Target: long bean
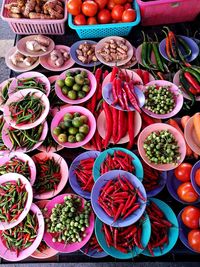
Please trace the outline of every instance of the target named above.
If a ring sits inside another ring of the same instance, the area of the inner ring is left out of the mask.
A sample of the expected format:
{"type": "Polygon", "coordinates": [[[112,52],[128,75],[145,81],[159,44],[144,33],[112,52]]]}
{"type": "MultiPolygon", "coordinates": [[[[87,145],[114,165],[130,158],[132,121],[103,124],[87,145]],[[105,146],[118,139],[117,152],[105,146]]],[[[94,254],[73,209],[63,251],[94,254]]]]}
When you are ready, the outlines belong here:
{"type": "Polygon", "coordinates": [[[46,87],[45,83],[43,83],[40,79],[35,77],[31,77],[31,78],[22,79],[18,79],[17,82],[17,86],[15,90],[16,91],[26,89],[32,88],[37,89],[44,93],[45,95],[46,93],[46,87]]]}

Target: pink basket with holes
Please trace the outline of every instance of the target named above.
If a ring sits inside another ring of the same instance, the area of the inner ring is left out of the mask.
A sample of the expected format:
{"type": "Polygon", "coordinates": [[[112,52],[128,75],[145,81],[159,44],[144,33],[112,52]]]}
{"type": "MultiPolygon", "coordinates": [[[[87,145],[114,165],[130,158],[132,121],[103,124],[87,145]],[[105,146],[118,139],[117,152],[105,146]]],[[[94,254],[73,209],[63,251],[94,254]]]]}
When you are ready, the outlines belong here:
{"type": "Polygon", "coordinates": [[[35,19],[30,19],[22,18],[18,19],[14,18],[9,18],[8,15],[8,11],[5,7],[5,4],[8,4],[15,1],[11,0],[3,0],[1,12],[1,18],[5,21],[7,21],[10,27],[13,31],[14,33],[22,35],[37,34],[44,34],[59,35],[63,35],[65,32],[65,22],[67,19],[67,14],[66,1],[62,1],[64,2],[64,18],[62,19],[53,19],[49,20],[35,19]]]}

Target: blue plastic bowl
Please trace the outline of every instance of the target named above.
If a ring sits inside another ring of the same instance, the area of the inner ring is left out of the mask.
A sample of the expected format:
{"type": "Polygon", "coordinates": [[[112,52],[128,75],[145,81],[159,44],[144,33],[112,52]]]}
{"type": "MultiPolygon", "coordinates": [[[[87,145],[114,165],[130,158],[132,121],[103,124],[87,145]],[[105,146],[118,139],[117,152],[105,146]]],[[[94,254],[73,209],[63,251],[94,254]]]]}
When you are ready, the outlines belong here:
{"type": "Polygon", "coordinates": [[[91,195],[91,193],[86,191],[83,191],[81,187],[79,181],[78,183],[77,177],[75,173],[76,168],[77,168],[80,163],[80,159],[81,160],[89,158],[96,158],[99,156],[100,152],[98,151],[89,151],[85,152],[76,157],[72,163],[69,169],[69,182],[74,192],[75,192],[79,195],[87,199],[90,199],[91,195]]]}
{"type": "Polygon", "coordinates": [[[129,155],[133,158],[132,162],[135,168],[135,173],[134,173],[137,178],[141,181],[143,180],[144,174],[143,167],[141,162],[137,156],[132,152],[129,150],[123,148],[117,147],[113,148],[111,148],[104,151],[100,153],[100,154],[95,161],[93,169],[93,176],[95,181],[101,176],[100,169],[101,165],[105,160],[107,156],[107,154],[114,155],[115,150],[116,151],[120,151],[124,152],[129,155]]]}
{"type": "Polygon", "coordinates": [[[106,173],[101,176],[95,183],[92,190],[91,195],[91,203],[94,211],[98,218],[105,223],[114,227],[125,227],[130,225],[138,221],[144,212],[146,207],[146,200],[145,202],[139,198],[137,202],[141,203],[140,208],[137,210],[132,214],[125,219],[126,220],[119,219],[115,222],[113,222],[113,218],[112,218],[105,213],[105,212],[98,203],[98,198],[100,194],[100,191],[109,180],[113,180],[117,178],[118,175],[122,175],[126,177],[134,186],[135,188],[139,188],[141,192],[145,199],[146,199],[146,192],[143,185],[142,184],[137,178],[137,177],[132,174],[131,173],[119,170],[114,170],[106,173]]]}
{"type": "Polygon", "coordinates": [[[164,188],[166,184],[167,178],[167,172],[164,171],[160,173],[160,179],[159,186],[156,188],[150,191],[146,191],[148,199],[150,197],[151,197],[155,196],[161,192],[164,188]]]}
{"type": "MultiPolygon", "coordinates": [[[[171,222],[173,226],[170,228],[168,236],[169,241],[168,244],[165,244],[162,251],[161,251],[159,247],[158,248],[154,248],[153,251],[155,257],[162,256],[170,251],[175,245],[177,241],[179,233],[179,227],[177,219],[175,214],[171,208],[164,202],[158,199],[154,198],[150,198],[150,200],[154,202],[163,212],[165,215],[166,219],[170,221],[171,222]]],[[[143,255],[152,257],[152,256],[148,250],[149,249],[145,249],[142,253],[143,255]]]]}
{"type": "Polygon", "coordinates": [[[193,187],[199,196],[200,196],[200,188],[197,184],[195,180],[196,171],[199,169],[200,169],[200,159],[199,161],[195,163],[195,164],[192,168],[191,175],[190,175],[192,186],[193,184],[193,187]]]}
{"type": "MultiPolygon", "coordinates": [[[[104,234],[102,230],[102,221],[101,221],[97,218],[96,217],[95,226],[95,231],[97,239],[100,245],[106,253],[115,258],[122,259],[130,259],[135,257],[143,251],[144,250],[137,248],[139,247],[134,247],[132,251],[126,254],[121,252],[115,248],[113,247],[108,247],[106,242],[104,234]]],[[[144,248],[145,247],[146,247],[150,239],[151,233],[151,224],[148,215],[145,215],[145,217],[144,221],[142,225],[142,233],[141,242],[144,248]]]]}

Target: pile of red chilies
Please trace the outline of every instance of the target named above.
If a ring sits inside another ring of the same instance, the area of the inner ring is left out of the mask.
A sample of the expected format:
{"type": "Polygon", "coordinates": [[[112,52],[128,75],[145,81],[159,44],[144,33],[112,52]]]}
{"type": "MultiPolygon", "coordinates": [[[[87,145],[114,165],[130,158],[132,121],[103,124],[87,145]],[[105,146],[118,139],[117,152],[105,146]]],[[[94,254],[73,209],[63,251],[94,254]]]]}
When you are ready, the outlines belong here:
{"type": "Polygon", "coordinates": [[[134,224],[130,226],[122,228],[115,228],[111,226],[109,226],[103,223],[103,225],[102,229],[104,233],[106,242],[108,247],[113,247],[117,249],[119,251],[123,253],[128,253],[132,251],[133,251],[134,246],[136,246],[141,249],[144,249],[141,243],[142,229],[142,228],[139,221],[139,224],[134,224]]]}
{"type": "Polygon", "coordinates": [[[135,188],[133,184],[124,176],[119,175],[116,179],[110,180],[106,183],[104,187],[102,187],[100,194],[98,198],[98,202],[101,207],[107,215],[113,218],[114,222],[115,222],[119,219],[123,220],[134,213],[135,211],[139,209],[142,204],[138,201],[140,199],[144,201],[146,201],[146,200],[138,188],[135,188]]]}
{"type": "Polygon", "coordinates": [[[160,172],[157,170],[153,169],[148,165],[144,162],[142,162],[143,167],[144,171],[144,178],[142,182],[147,192],[148,192],[157,188],[158,186],[159,188],[160,178],[160,172]]]}
{"type": "Polygon", "coordinates": [[[74,171],[76,175],[77,179],[77,180],[80,184],[82,190],[84,191],[91,192],[92,188],[94,184],[93,176],[92,171],[95,159],[96,158],[88,158],[86,159],[80,160],[79,164],[74,171]]]}
{"type": "Polygon", "coordinates": [[[139,75],[142,80],[144,85],[148,83],[149,81],[150,83],[150,76],[148,71],[140,69],[137,69],[135,72],[139,75]]]}
{"type": "Polygon", "coordinates": [[[103,163],[102,163],[100,168],[101,172],[101,175],[111,170],[122,170],[127,171],[131,173],[133,173],[135,169],[133,164],[132,162],[133,158],[129,155],[122,151],[118,150],[114,152],[114,155],[111,155],[108,153],[106,158],[103,163]]]}
{"type": "Polygon", "coordinates": [[[147,213],[149,216],[151,223],[151,235],[150,240],[148,244],[148,249],[152,256],[154,256],[153,248],[159,248],[162,250],[164,246],[164,245],[168,243],[168,233],[171,226],[172,228],[172,223],[167,220],[164,214],[160,209],[155,203],[151,201],[149,205],[147,207],[147,213]]]}
{"type": "Polygon", "coordinates": [[[113,67],[113,68],[110,81],[112,84],[112,91],[113,101],[112,105],[114,106],[117,104],[119,104],[123,110],[127,110],[128,111],[130,110],[129,105],[133,107],[134,109],[140,113],[141,111],[138,102],[138,100],[134,87],[137,83],[138,85],[138,81],[134,81],[127,73],[122,71],[117,67],[113,67]]]}
{"type": "Polygon", "coordinates": [[[93,234],[89,241],[85,246],[83,249],[83,252],[86,254],[88,254],[89,250],[91,252],[103,252],[103,250],[99,244],[97,240],[96,236],[93,232],[93,234]]]}

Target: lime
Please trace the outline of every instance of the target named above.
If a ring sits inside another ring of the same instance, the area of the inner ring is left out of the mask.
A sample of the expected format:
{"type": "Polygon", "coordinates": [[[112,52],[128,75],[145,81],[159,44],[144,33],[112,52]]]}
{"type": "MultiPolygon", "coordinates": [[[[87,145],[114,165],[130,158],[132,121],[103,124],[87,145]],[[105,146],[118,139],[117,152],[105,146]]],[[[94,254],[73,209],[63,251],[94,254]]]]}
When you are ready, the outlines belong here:
{"type": "Polygon", "coordinates": [[[65,85],[65,81],[63,80],[57,80],[57,84],[59,87],[63,87],[65,85]]]}
{"type": "Polygon", "coordinates": [[[80,74],[79,74],[75,76],[75,82],[80,85],[83,85],[84,83],[84,77],[80,74]]]}
{"type": "Polygon", "coordinates": [[[77,96],[76,91],[72,90],[71,89],[68,93],[68,95],[67,95],[70,99],[75,100],[77,99],[77,96]]]}
{"type": "Polygon", "coordinates": [[[73,114],[74,118],[76,117],[80,117],[82,115],[78,112],[76,112],[73,114]]]}
{"type": "Polygon", "coordinates": [[[68,138],[68,142],[72,143],[76,142],[76,140],[75,136],[71,135],[69,135],[68,138]]]}
{"type": "Polygon", "coordinates": [[[83,133],[77,133],[76,136],[76,141],[79,142],[84,140],[85,136],[83,133]]]}
{"type": "Polygon", "coordinates": [[[81,115],[80,118],[81,119],[83,123],[87,123],[88,121],[88,117],[84,115],[81,115]]]}
{"type": "Polygon", "coordinates": [[[58,126],[53,129],[53,134],[57,136],[61,133],[61,128],[58,126]]]}
{"type": "Polygon", "coordinates": [[[84,79],[84,84],[87,85],[89,85],[90,84],[90,80],[87,78],[84,79]]]}
{"type": "Polygon", "coordinates": [[[78,128],[83,125],[83,121],[79,118],[81,117],[77,117],[72,120],[72,124],[73,126],[78,128]]]}
{"type": "Polygon", "coordinates": [[[80,91],[81,89],[81,85],[77,84],[74,84],[72,88],[72,89],[76,91],[80,91]]]}
{"type": "Polygon", "coordinates": [[[66,77],[71,77],[69,76],[73,77],[74,75],[74,73],[70,71],[67,71],[66,73],[66,77]]]}
{"type": "Polygon", "coordinates": [[[64,118],[64,121],[68,120],[72,120],[73,119],[73,115],[71,113],[67,113],[65,114],[63,120],[64,118]]]}
{"type": "Polygon", "coordinates": [[[80,74],[85,78],[88,76],[87,71],[83,70],[83,72],[82,70],[80,74]]]}
{"type": "Polygon", "coordinates": [[[69,78],[68,76],[65,80],[65,85],[69,87],[72,87],[74,84],[74,77],[69,76],[69,78]]]}
{"type": "Polygon", "coordinates": [[[67,135],[63,133],[58,136],[58,141],[62,143],[67,142],[67,135]]]}
{"type": "Polygon", "coordinates": [[[65,119],[64,124],[67,128],[72,127],[72,120],[66,120],[65,119]]]}
{"type": "Polygon", "coordinates": [[[82,98],[81,99],[85,97],[86,95],[86,93],[82,91],[79,91],[78,94],[78,98],[82,98]]]}
{"type": "Polygon", "coordinates": [[[86,124],[83,125],[79,127],[79,132],[84,134],[88,134],[89,130],[89,126],[86,124]]]}
{"type": "Polygon", "coordinates": [[[63,85],[62,89],[61,89],[63,94],[66,95],[67,95],[70,89],[68,88],[70,87],[64,86],[63,85]]]}
{"type": "Polygon", "coordinates": [[[63,121],[59,123],[59,127],[64,130],[66,129],[66,127],[64,123],[64,121],[63,121]]]}
{"type": "Polygon", "coordinates": [[[78,133],[78,128],[72,127],[71,126],[68,130],[68,131],[70,135],[74,135],[78,133]]]}
{"type": "Polygon", "coordinates": [[[89,85],[85,85],[82,87],[82,91],[83,91],[87,93],[90,91],[90,86],[89,85]]]}

